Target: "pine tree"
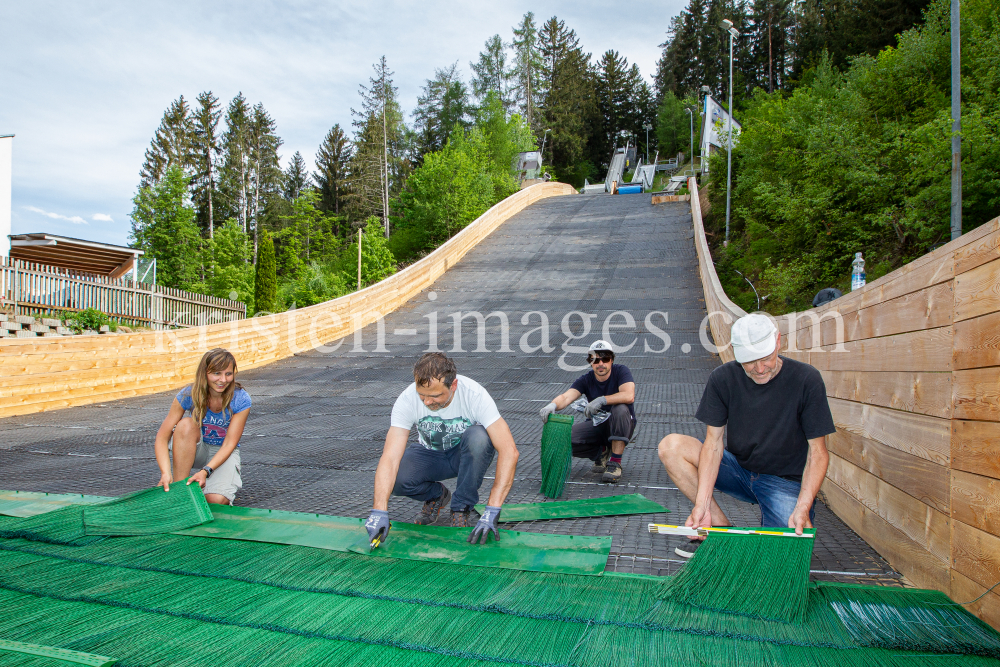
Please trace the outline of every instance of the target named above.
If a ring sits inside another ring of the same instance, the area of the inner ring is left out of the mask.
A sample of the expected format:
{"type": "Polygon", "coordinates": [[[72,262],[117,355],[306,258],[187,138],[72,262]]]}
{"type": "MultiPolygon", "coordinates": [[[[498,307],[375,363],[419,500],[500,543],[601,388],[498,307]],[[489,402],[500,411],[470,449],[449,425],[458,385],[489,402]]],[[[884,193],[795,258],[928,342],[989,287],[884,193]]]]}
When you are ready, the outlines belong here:
{"type": "Polygon", "coordinates": [[[254,285],[254,307],[257,313],[266,312],[274,312],[276,305],[277,283],[275,252],[273,242],[269,233],[265,229],[261,234],[258,251],[258,259],[256,265],[254,285]]]}
{"type": "Polygon", "coordinates": [[[145,154],[145,159],[140,174],[140,189],[159,183],[170,167],[177,166],[187,171],[191,171],[195,161],[192,146],[193,131],[190,110],[187,102],[182,95],[170,105],[163,117],[145,154]]]}
{"type": "Polygon", "coordinates": [[[348,170],[351,158],[351,149],[350,142],[338,123],[327,134],[316,155],[316,162],[317,170],[313,176],[318,188],[320,196],[318,207],[322,210],[339,215],[346,192],[346,185],[348,177],[348,170]]]}
{"type": "Polygon", "coordinates": [[[541,96],[540,84],[543,68],[542,55],[539,48],[538,32],[532,12],[526,12],[518,26],[513,29],[514,38],[512,43],[514,58],[511,74],[515,85],[515,99],[519,110],[529,127],[537,131],[540,119],[537,110],[541,96]]]}
{"type": "Polygon", "coordinates": [[[416,152],[418,160],[426,153],[440,150],[444,146],[456,125],[465,130],[470,124],[470,111],[468,91],[460,76],[456,62],[447,68],[436,70],[434,79],[429,79],[423,87],[413,114],[415,120],[416,144],[416,152]]]}
{"type": "Polygon", "coordinates": [[[226,114],[226,130],[222,138],[223,159],[220,174],[220,190],[228,209],[246,234],[250,232],[250,224],[251,156],[251,134],[250,125],[252,110],[244,96],[240,92],[229,104],[226,114]]]}
{"type": "Polygon", "coordinates": [[[350,192],[348,198],[355,220],[375,215],[382,219],[387,237],[389,232],[390,202],[399,192],[411,167],[408,158],[407,133],[392,76],[384,56],[373,67],[376,75],[369,80],[369,86],[360,85],[361,110],[353,110],[355,133],[354,146],[349,173],[350,192]]]}
{"type": "Polygon", "coordinates": [[[514,107],[514,92],[511,88],[512,73],[507,63],[506,47],[498,34],[485,41],[485,50],[479,54],[478,62],[470,64],[473,74],[471,82],[472,91],[480,105],[492,91],[500,102],[506,114],[510,114],[514,107]]]}
{"type": "Polygon", "coordinates": [[[221,112],[218,99],[210,90],[197,95],[198,106],[192,116],[192,145],[195,158],[194,199],[199,208],[199,217],[207,228],[209,238],[214,238],[214,209],[216,190],[216,163],[221,149],[218,128],[221,112]]]}
{"type": "Polygon", "coordinates": [[[256,261],[259,244],[259,238],[263,223],[263,214],[271,199],[279,197],[283,178],[278,150],[282,143],[276,132],[276,124],[261,104],[254,105],[249,127],[250,133],[250,168],[251,200],[249,209],[253,219],[254,257],[256,261]]]}
{"type": "Polygon", "coordinates": [[[290,160],[288,168],[284,172],[283,196],[289,201],[293,201],[300,197],[304,191],[312,185],[310,177],[306,169],[305,161],[300,152],[296,151],[290,160]]]}

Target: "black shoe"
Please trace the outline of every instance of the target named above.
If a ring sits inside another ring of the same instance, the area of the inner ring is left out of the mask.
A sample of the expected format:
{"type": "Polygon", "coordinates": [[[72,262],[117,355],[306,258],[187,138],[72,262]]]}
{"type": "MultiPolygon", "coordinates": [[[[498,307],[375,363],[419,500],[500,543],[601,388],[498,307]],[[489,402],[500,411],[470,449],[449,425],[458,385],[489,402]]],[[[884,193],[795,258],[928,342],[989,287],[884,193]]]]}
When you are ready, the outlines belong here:
{"type": "Polygon", "coordinates": [[[601,480],[604,483],[617,483],[620,479],[622,475],[622,468],[621,464],[610,460],[606,465],[606,469],[601,480]]]}
{"type": "Polygon", "coordinates": [[[611,455],[611,451],[610,447],[603,447],[600,456],[595,460],[590,473],[604,473],[608,462],[611,455]]]}
{"type": "Polygon", "coordinates": [[[687,544],[675,548],[674,553],[682,558],[689,559],[694,556],[701,544],[703,544],[703,540],[690,540],[687,544]]]}
{"type": "Polygon", "coordinates": [[[442,508],[450,503],[451,492],[441,483],[442,493],[438,498],[424,502],[419,516],[415,519],[414,523],[418,525],[431,525],[436,521],[442,508]]]}
{"type": "Polygon", "coordinates": [[[473,527],[479,522],[480,514],[473,509],[468,509],[464,511],[456,511],[452,510],[451,515],[451,526],[458,528],[468,528],[473,527]]]}

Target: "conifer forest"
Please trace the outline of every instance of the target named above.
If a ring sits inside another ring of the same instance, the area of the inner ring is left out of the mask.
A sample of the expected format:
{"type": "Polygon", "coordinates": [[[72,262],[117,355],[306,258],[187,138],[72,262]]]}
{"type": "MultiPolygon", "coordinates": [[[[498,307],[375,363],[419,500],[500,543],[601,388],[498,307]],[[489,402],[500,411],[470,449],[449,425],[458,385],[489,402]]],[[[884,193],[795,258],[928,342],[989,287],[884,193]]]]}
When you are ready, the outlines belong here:
{"type": "MultiPolygon", "coordinates": [[[[555,17],[542,21],[529,12],[510,31],[487,38],[475,62],[443,64],[424,81],[414,109],[401,108],[391,65],[384,57],[373,65],[370,79],[360,84],[349,125],[334,122],[314,152],[311,170],[304,155],[283,153],[278,122],[261,103],[241,95],[222,101],[210,91],[180,96],[167,108],[146,152],[134,201],[131,242],[157,260],[158,283],[245,302],[248,314],[308,306],[358,289],[358,241],[361,240],[361,286],[373,284],[431,251],[519,187],[511,164],[519,152],[543,149],[544,169],[551,178],[578,186],[603,179],[615,148],[630,142],[645,161],[674,157],[688,163],[691,109],[697,145],[705,93],[726,105],[729,85],[729,35],[720,24],[730,19],[741,35],[733,40],[733,112],[743,129],[733,149],[731,241],[724,246],[726,152],[716,151],[700,183],[712,202],[706,221],[722,286],[744,309],[782,313],[807,307],[818,288],[847,286],[854,252],[864,251],[870,281],[948,240],[951,156],[949,2],[942,0],[691,0],[679,16],[662,18],[665,34],[655,71],[644,73],[613,49],[598,56],[588,52],[572,27],[555,17]]],[[[993,0],[962,1],[964,231],[994,218],[1000,210],[1000,12],[993,0]]]]}

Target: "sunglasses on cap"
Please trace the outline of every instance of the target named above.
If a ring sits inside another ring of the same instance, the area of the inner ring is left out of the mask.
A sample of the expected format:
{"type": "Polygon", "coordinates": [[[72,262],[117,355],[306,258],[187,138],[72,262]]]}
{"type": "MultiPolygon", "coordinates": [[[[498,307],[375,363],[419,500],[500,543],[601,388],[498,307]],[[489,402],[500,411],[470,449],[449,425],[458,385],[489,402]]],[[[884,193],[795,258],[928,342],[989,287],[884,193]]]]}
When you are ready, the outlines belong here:
{"type": "Polygon", "coordinates": [[[590,365],[597,361],[606,362],[612,362],[615,355],[608,353],[601,353],[596,355],[588,354],[587,361],[590,365]]]}

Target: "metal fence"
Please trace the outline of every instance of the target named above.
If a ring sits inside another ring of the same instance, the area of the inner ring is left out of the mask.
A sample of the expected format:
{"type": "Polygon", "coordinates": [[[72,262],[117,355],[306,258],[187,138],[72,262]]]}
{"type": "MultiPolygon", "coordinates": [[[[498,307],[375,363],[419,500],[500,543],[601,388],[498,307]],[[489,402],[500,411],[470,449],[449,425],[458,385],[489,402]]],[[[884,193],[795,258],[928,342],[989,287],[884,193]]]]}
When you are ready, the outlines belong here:
{"type": "Polygon", "coordinates": [[[90,274],[81,274],[65,269],[0,257],[0,307],[17,315],[41,316],[69,314],[91,308],[101,311],[127,325],[162,329],[203,325],[246,318],[246,306],[241,302],[154,285],[90,274]]]}

